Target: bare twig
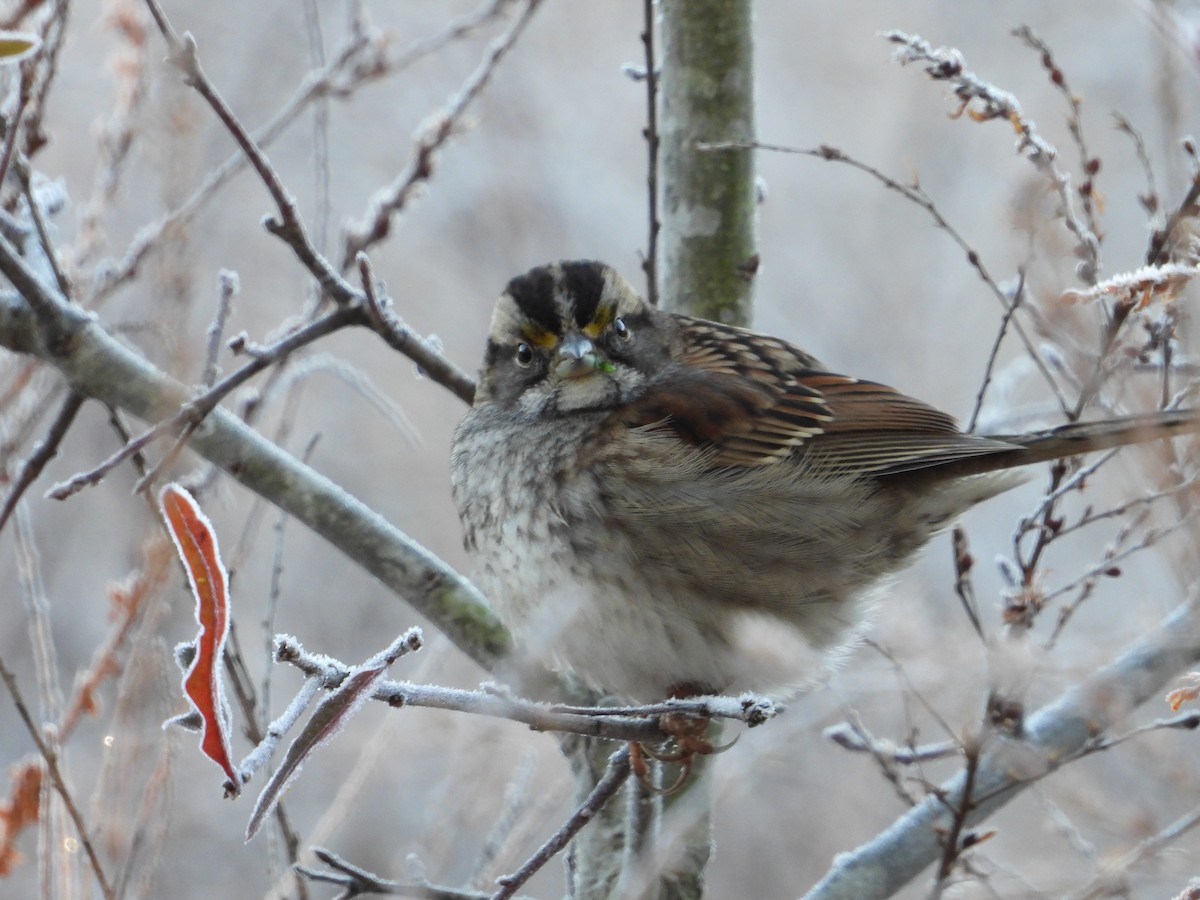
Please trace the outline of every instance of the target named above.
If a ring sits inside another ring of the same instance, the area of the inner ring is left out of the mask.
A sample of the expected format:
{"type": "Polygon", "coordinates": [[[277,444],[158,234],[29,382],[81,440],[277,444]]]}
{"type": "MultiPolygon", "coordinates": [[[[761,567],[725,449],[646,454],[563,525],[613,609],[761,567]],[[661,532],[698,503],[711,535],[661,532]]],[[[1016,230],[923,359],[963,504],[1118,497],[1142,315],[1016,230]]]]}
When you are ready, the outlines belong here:
{"type": "Polygon", "coordinates": [[[1120,562],[1156,544],[1165,537],[1192,524],[1195,514],[1187,515],[1166,528],[1146,530],[1140,539],[1126,546],[1122,546],[1145,520],[1148,511],[1144,510],[1130,522],[1122,526],[1113,542],[1105,548],[1102,559],[1068,583],[1054,590],[1043,593],[1042,604],[1047,605],[1070,591],[1078,589],[1079,595],[1061,610],[1053,632],[1046,642],[1047,649],[1056,643],[1068,621],[1093,592],[1097,581],[1103,577],[1114,577],[1121,574],[1120,562]]]}
{"type": "MultiPolygon", "coordinates": [[[[509,7],[514,5],[519,0],[486,0],[477,9],[449,22],[439,31],[429,36],[415,41],[390,57],[385,55],[378,64],[379,74],[403,69],[426,57],[442,51],[452,42],[465,38],[504,15],[509,7]]],[[[386,52],[391,48],[386,43],[381,49],[386,52]]]]}
{"type": "Polygon", "coordinates": [[[1194,173],[1188,190],[1176,209],[1171,212],[1162,228],[1153,233],[1146,256],[1147,265],[1161,265],[1171,261],[1172,247],[1172,239],[1176,230],[1182,222],[1196,216],[1196,205],[1200,198],[1200,171],[1194,173]]]}
{"type": "Polygon", "coordinates": [[[888,661],[897,677],[905,687],[907,695],[913,697],[925,710],[946,735],[955,735],[956,731],[922,692],[914,685],[905,668],[888,649],[881,644],[871,639],[865,639],[864,643],[888,661]]]}
{"type": "MultiPolygon", "coordinates": [[[[942,852],[935,877],[934,887],[931,896],[936,898],[941,896],[965,846],[963,839],[969,815],[975,802],[974,794],[983,741],[977,737],[964,742],[965,763],[962,774],[963,788],[952,798],[946,797],[945,802],[951,814],[951,822],[942,834],[942,852]]],[[[934,793],[940,800],[942,795],[934,793]]]]}
{"type": "MultiPolygon", "coordinates": [[[[243,730],[255,750],[239,763],[239,770],[247,773],[257,771],[267,760],[283,734],[284,726],[290,727],[289,715],[296,717],[302,712],[311,696],[308,682],[298,691],[287,711],[270,724],[260,724],[255,714],[256,704],[252,684],[237,639],[237,630],[231,627],[230,642],[226,645],[225,670],[229,676],[229,682],[242,713],[243,730]]],[[[281,799],[273,808],[273,816],[290,864],[295,865],[299,859],[302,848],[302,842],[286,811],[285,803],[281,799]]],[[[301,884],[299,888],[300,900],[304,900],[307,892],[301,884]]],[[[269,712],[263,703],[264,717],[269,712]]]]}
{"type": "Polygon", "coordinates": [[[46,264],[53,276],[60,292],[67,297],[72,296],[72,286],[59,262],[57,250],[51,241],[49,229],[46,224],[41,193],[32,186],[32,177],[27,163],[22,160],[14,167],[14,171],[21,184],[22,193],[25,199],[29,219],[33,223],[46,264]]]}
{"type": "Polygon", "coordinates": [[[110,18],[108,23],[121,41],[111,57],[112,63],[109,67],[116,81],[113,103],[97,130],[96,169],[90,197],[81,205],[79,230],[80,238],[75,246],[76,264],[89,258],[104,241],[102,221],[119,189],[138,134],[137,114],[147,96],[149,60],[145,19],[130,9],[127,14],[110,18]]]}
{"type": "Polygon", "coordinates": [[[866,753],[882,758],[897,765],[909,765],[943,759],[962,754],[962,743],[954,740],[943,741],[912,747],[873,739],[855,723],[840,723],[823,730],[822,735],[847,751],[866,753]]]}
{"type": "MultiPolygon", "coordinates": [[[[34,59],[29,59],[20,65],[19,79],[15,109],[6,115],[4,140],[0,152],[0,185],[4,182],[13,160],[18,138],[21,133],[21,119],[29,102],[31,84],[34,74],[34,59]]],[[[44,52],[44,46],[38,52],[44,52]]]]}
{"type": "MultiPolygon", "coordinates": [[[[695,717],[728,718],[754,726],[776,715],[779,709],[767,699],[751,695],[736,697],[716,696],[669,700],[663,703],[636,707],[583,707],[538,703],[514,696],[502,688],[473,691],[385,680],[373,691],[372,698],[396,707],[409,706],[444,709],[508,719],[526,724],[538,731],[562,731],[617,740],[653,742],[664,740],[668,735],[659,727],[658,718],[667,713],[683,714],[695,717]]],[[[319,678],[324,689],[335,689],[351,671],[351,667],[324,655],[309,654],[294,637],[281,635],[276,638],[275,656],[277,660],[294,666],[307,675],[319,678]]]]}
{"type": "MultiPolygon", "coordinates": [[[[84,303],[88,307],[96,306],[136,275],[142,264],[153,250],[161,246],[164,234],[190,220],[218,190],[250,162],[240,150],[210,172],[183,202],[160,219],[140,230],[126,250],[121,260],[99,275],[84,303]]],[[[253,140],[259,147],[268,146],[315,100],[331,91],[349,92],[351,84],[338,81],[347,72],[372,71],[377,67],[362,61],[373,57],[384,38],[378,37],[373,41],[363,34],[355,32],[327,66],[308,75],[294,94],[268,123],[255,133],[253,140]]]]}
{"type": "MultiPolygon", "coordinates": [[[[194,40],[187,34],[178,36],[155,0],[145,0],[171,50],[171,62],[183,72],[186,80],[208,103],[256,171],[276,204],[279,217],[266,223],[266,227],[288,245],[317,281],[322,291],[342,305],[355,306],[364,299],[331,265],[312,243],[297,210],[296,203],[256,141],[246,130],[201,69],[194,40]]],[[[488,62],[481,67],[459,96],[460,107],[452,106],[446,127],[450,129],[486,84],[499,61],[513,44],[541,0],[529,0],[525,9],[502,39],[493,46],[488,62]]],[[[464,397],[470,379],[462,375],[441,355],[415,338],[392,344],[406,354],[415,353],[434,379],[446,384],[460,397],[464,397]]],[[[448,132],[428,148],[429,155],[449,136],[448,132]]],[[[377,209],[386,218],[392,213],[377,209]]]]}
{"type": "MultiPolygon", "coordinates": [[[[346,98],[358,88],[393,73],[401,71],[452,42],[469,35],[501,14],[515,0],[491,0],[479,10],[452,22],[435,35],[420,39],[398,51],[394,51],[392,36],[382,33],[368,33],[356,19],[347,40],[324,67],[312,71],[303,79],[295,92],[266,124],[255,132],[254,140],[261,147],[268,146],[293,123],[308,106],[328,95],[346,98]]],[[[88,307],[94,306],[135,275],[150,253],[162,245],[161,237],[169,230],[191,219],[217,191],[248,164],[247,156],[238,151],[212,171],[180,205],[154,223],[139,231],[119,262],[99,276],[84,303],[88,307]]]]}
{"type": "MultiPolygon", "coordinates": [[[[181,406],[175,414],[161,421],[127,443],[114,454],[95,467],[51,488],[47,495],[54,499],[65,499],[85,487],[96,484],[110,471],[126,459],[160,437],[183,429],[173,448],[164,459],[169,462],[204,419],[227,394],[261,371],[301,347],[356,321],[360,314],[353,307],[339,307],[321,318],[293,332],[269,347],[254,349],[252,361],[215,384],[199,396],[181,406]]],[[[139,490],[158,476],[163,466],[162,462],[139,480],[139,490]]]]}
{"type": "Polygon", "coordinates": [[[205,363],[200,381],[207,389],[213,387],[219,373],[218,362],[225,325],[232,308],[233,300],[239,289],[239,279],[235,272],[223,269],[218,274],[218,300],[216,312],[206,332],[206,350],[205,363]]]}
{"type": "Polygon", "coordinates": [[[976,634],[986,646],[986,640],[970,573],[974,563],[974,559],[970,552],[965,529],[960,525],[956,525],[952,533],[952,544],[955,572],[955,591],[968,618],[976,634]]]}
{"type": "Polygon", "coordinates": [[[486,87],[501,61],[513,47],[540,4],[542,0],[525,0],[524,6],[504,33],[490,45],[483,60],[458,91],[418,137],[408,166],[391,184],[380,190],[372,197],[362,221],[348,228],[345,236],[341,266],[342,270],[349,268],[359,254],[385,238],[390,232],[392,217],[401,211],[417,186],[432,177],[435,155],[457,130],[466,112],[486,87]]]}
{"type": "Polygon", "coordinates": [[[424,881],[410,881],[404,882],[385,879],[350,863],[326,849],[317,847],[312,852],[333,871],[319,871],[307,866],[295,865],[296,871],[313,881],[338,885],[344,888],[341,898],[350,898],[365,894],[401,896],[418,900],[487,900],[488,894],[475,891],[467,891],[434,885],[424,881]]]}
{"type": "Polygon", "coordinates": [[[42,46],[33,61],[38,71],[24,119],[22,153],[31,159],[48,141],[42,129],[42,121],[50,89],[57,74],[59,57],[66,40],[67,20],[73,5],[67,2],[57,2],[52,5],[52,12],[44,19],[40,31],[42,46]]]}
{"type": "Polygon", "coordinates": [[[13,482],[0,510],[0,531],[4,527],[16,506],[27,489],[42,471],[47,463],[57,455],[59,447],[82,405],[84,400],[81,394],[70,391],[64,400],[55,419],[46,435],[34,448],[23,464],[20,472],[13,482]]]}
{"type": "MultiPolygon", "coordinates": [[[[189,34],[178,35],[155,0],[145,0],[171,51],[170,60],[184,75],[185,79],[206,101],[233,138],[274,200],[279,218],[267,221],[266,228],[286,243],[316,280],[322,291],[340,304],[356,308],[364,299],[331,265],[313,244],[297,210],[296,202],[284,185],[257,141],[250,135],[201,69],[194,41],[189,34]]],[[[473,382],[426,342],[403,328],[390,336],[384,331],[379,332],[397,349],[413,358],[439,383],[445,385],[468,402],[473,393],[473,382]]],[[[541,0],[529,0],[524,12],[494,47],[489,59],[459,96],[462,106],[451,117],[451,125],[483,88],[498,62],[512,45],[541,0]]],[[[352,42],[336,62],[344,65],[362,45],[352,42]]],[[[431,154],[448,134],[428,149],[431,154]]],[[[331,68],[324,71],[328,78],[331,68]]]]}
{"type": "Polygon", "coordinates": [[[981,414],[987,390],[991,383],[993,374],[1003,341],[1015,314],[1025,298],[1025,268],[1021,267],[1018,272],[1018,281],[1003,315],[985,365],[984,373],[965,431],[974,432],[981,414]]]}
{"type": "Polygon", "coordinates": [[[1122,517],[1144,506],[1151,505],[1161,500],[1172,498],[1195,489],[1200,475],[1194,475],[1167,487],[1099,511],[1088,508],[1080,518],[1073,523],[1064,525],[1056,531],[1056,538],[1060,538],[1099,522],[1122,517]]]}
{"type": "Polygon", "coordinates": [[[926,75],[932,80],[949,82],[961,104],[954,116],[967,113],[971,120],[980,122],[998,120],[1010,124],[1017,134],[1017,152],[1030,161],[1051,183],[1059,196],[1060,206],[1057,213],[1078,242],[1077,253],[1080,259],[1076,274],[1086,283],[1091,284],[1099,277],[1099,237],[1075,212],[1070,177],[1056,166],[1057,149],[1040,135],[1032,121],[1027,118],[1015,96],[985,81],[966,69],[962,54],[954,48],[935,48],[921,37],[898,31],[888,31],[882,36],[898,46],[894,58],[903,65],[914,62],[923,63],[926,75]]]}
{"type": "Polygon", "coordinates": [[[630,774],[630,752],[628,746],[623,746],[611,755],[606,772],[596,784],[591,792],[554,835],[524,864],[514,873],[498,880],[501,886],[492,896],[490,900],[505,900],[512,897],[521,886],[567,845],[580,830],[587,825],[600,809],[610,802],[630,774]]]}
{"type": "Polygon", "coordinates": [[[146,0],[170,50],[169,61],[183,73],[186,83],[195,89],[208,104],[247,158],[273,199],[279,215],[278,219],[270,219],[264,224],[268,230],[285,241],[317,281],[321,290],[339,302],[347,302],[354,293],[313,244],[299,214],[295,199],[284,185],[265,153],[247,131],[201,68],[195,40],[189,33],[177,35],[155,0],[146,0]]]}
{"type": "MultiPolygon", "coordinates": [[[[916,747],[914,731],[909,730],[909,741],[907,745],[876,739],[855,710],[846,708],[845,721],[824,730],[821,735],[844,749],[869,754],[875,762],[883,778],[888,782],[899,799],[908,807],[914,806],[922,798],[911,789],[908,782],[912,780],[900,767],[919,766],[926,762],[960,754],[962,750],[960,741],[952,740],[916,747]]],[[[926,787],[929,782],[918,774],[917,783],[926,787]]]]}
{"type": "Polygon", "coordinates": [[[1133,143],[1136,156],[1146,181],[1146,193],[1138,195],[1138,199],[1150,219],[1151,224],[1160,221],[1161,205],[1156,185],[1154,172],[1144,140],[1141,134],[1128,118],[1119,112],[1113,112],[1114,124],[1118,131],[1128,136],[1133,143]]]}
{"type": "Polygon", "coordinates": [[[395,313],[393,305],[387,297],[379,295],[379,288],[367,255],[361,252],[356,258],[366,300],[367,319],[373,329],[392,347],[412,359],[418,366],[421,372],[453,393],[468,405],[473,402],[475,387],[473,379],[452,363],[427,339],[416,333],[395,313]]]}
{"type": "MultiPolygon", "coordinates": [[[[1061,521],[1056,515],[1058,499],[1064,494],[1060,489],[1068,473],[1068,463],[1064,460],[1058,460],[1050,465],[1050,482],[1045,490],[1038,511],[1033,515],[1022,519],[1013,538],[1014,555],[1020,567],[1021,577],[1019,587],[1022,597],[1028,598],[1037,585],[1039,565],[1042,556],[1052,541],[1061,521]],[[1036,535],[1034,545],[1027,553],[1023,552],[1022,539],[1031,531],[1036,535]]],[[[1040,601],[1026,605],[1023,601],[1015,606],[1010,596],[1006,601],[1004,619],[1008,626],[1028,628],[1044,604],[1040,601]]],[[[1083,482],[1071,479],[1077,487],[1083,482]]]]}
{"type": "MultiPolygon", "coordinates": [[[[1022,740],[993,740],[981,756],[974,781],[974,804],[965,821],[967,828],[976,824],[1054,770],[1070,762],[1125,711],[1159,694],[1167,680],[1200,659],[1200,628],[1191,602],[1181,605],[1167,621],[1127,649],[1125,653],[1091,677],[1026,718],[1022,740]]],[[[839,856],[826,876],[805,896],[811,900],[838,898],[869,900],[890,896],[943,854],[941,830],[949,826],[947,810],[958,807],[966,780],[961,773],[938,787],[937,791],[867,844],[839,856]]]]}
{"type": "Polygon", "coordinates": [[[1122,734],[1109,738],[1099,737],[1087,744],[1079,754],[1083,755],[1110,750],[1131,740],[1157,731],[1174,730],[1193,731],[1200,727],[1200,711],[1191,711],[1164,718],[1159,718],[1134,728],[1122,734]]]}
{"type": "MultiPolygon", "coordinates": [[[[932,217],[936,226],[942,230],[964,251],[968,262],[1004,309],[1006,322],[1012,315],[1012,308],[1019,298],[1009,296],[996,281],[985,266],[979,254],[944,216],[929,195],[917,184],[905,184],[887,175],[875,167],[851,157],[838,148],[827,145],[811,148],[798,148],[759,142],[721,142],[700,144],[702,150],[751,149],[808,156],[827,161],[845,164],[868,175],[890,190],[894,191],[919,207],[932,217]]],[[[1018,321],[1013,321],[1012,326],[1032,360],[1047,382],[1064,413],[1068,411],[1067,401],[1060,387],[1023,327],[1018,321]]]]}
{"type": "Polygon", "coordinates": [[[115,894],[105,874],[102,863],[95,849],[82,814],[76,804],[59,767],[57,751],[42,735],[25,703],[14,676],[0,657],[0,677],[5,683],[20,716],[45,763],[55,789],[62,800],[75,828],[81,844],[104,897],[113,900],[115,894]]]}
{"type": "Polygon", "coordinates": [[[1079,153],[1079,165],[1083,180],[1077,189],[1088,229],[1097,239],[1094,243],[1087,242],[1080,246],[1089,254],[1087,261],[1092,277],[1083,280],[1090,281],[1099,276],[1101,269],[1099,248],[1102,236],[1097,217],[1094,180],[1100,169],[1101,161],[1089,153],[1082,125],[1082,102],[1079,95],[1072,90],[1064,72],[1055,62],[1050,47],[1026,25],[1022,25],[1013,30],[1012,34],[1040,54],[1042,64],[1049,76],[1051,83],[1062,94],[1068,105],[1070,112],[1067,118],[1068,129],[1079,153]]]}
{"type": "MultiPolygon", "coordinates": [[[[459,647],[488,670],[508,653],[512,642],[475,587],[441,560],[393,526],[359,500],[270,443],[220,406],[211,411],[207,424],[194,435],[192,447],[250,489],[290,512],[433,621],[459,647]]],[[[20,293],[18,298],[0,291],[0,344],[12,351],[34,355],[52,364],[79,391],[154,423],[190,401],[185,388],[111,336],[92,317],[45,286],[7,240],[0,236],[0,270],[20,293]]]]}
{"type": "MultiPolygon", "coordinates": [[[[1156,834],[1144,840],[1118,860],[1106,866],[1106,871],[1096,877],[1088,886],[1069,896],[1070,900],[1094,900],[1130,893],[1126,880],[1130,871],[1137,866],[1159,854],[1182,836],[1200,824],[1200,807],[1182,816],[1156,834]]],[[[1200,897],[1200,889],[1196,893],[1180,895],[1178,899],[1200,897]]]]}
{"type": "Polygon", "coordinates": [[[658,161],[660,142],[658,130],[658,76],[655,49],[655,0],[643,0],[643,28],[641,39],[644,49],[647,114],[644,136],[647,143],[647,189],[648,223],[647,250],[642,264],[647,283],[647,302],[652,306],[658,306],[658,273],[657,262],[659,233],[662,227],[658,212],[659,193],[658,180],[658,161]]]}

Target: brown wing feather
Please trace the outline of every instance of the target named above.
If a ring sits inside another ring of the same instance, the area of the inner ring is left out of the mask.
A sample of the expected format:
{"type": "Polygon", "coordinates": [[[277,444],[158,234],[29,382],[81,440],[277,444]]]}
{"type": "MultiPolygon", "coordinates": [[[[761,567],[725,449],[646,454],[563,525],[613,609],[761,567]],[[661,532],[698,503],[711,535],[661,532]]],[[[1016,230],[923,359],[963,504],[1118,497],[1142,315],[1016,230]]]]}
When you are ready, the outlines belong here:
{"type": "Polygon", "coordinates": [[[679,315],[680,365],[671,367],[645,394],[618,415],[625,426],[660,425],[671,428],[685,442],[712,450],[714,466],[757,466],[773,464],[791,457],[802,457],[832,474],[889,474],[925,468],[958,459],[1012,449],[1009,444],[962,433],[951,416],[889,387],[824,371],[818,360],[782,340],[737,328],[679,315]]]}
{"type": "Polygon", "coordinates": [[[820,391],[834,417],[819,437],[805,444],[804,454],[813,461],[834,473],[886,475],[918,470],[957,460],[1015,449],[1014,445],[998,440],[963,433],[950,415],[885,385],[822,372],[808,372],[799,377],[804,383],[820,391]]]}

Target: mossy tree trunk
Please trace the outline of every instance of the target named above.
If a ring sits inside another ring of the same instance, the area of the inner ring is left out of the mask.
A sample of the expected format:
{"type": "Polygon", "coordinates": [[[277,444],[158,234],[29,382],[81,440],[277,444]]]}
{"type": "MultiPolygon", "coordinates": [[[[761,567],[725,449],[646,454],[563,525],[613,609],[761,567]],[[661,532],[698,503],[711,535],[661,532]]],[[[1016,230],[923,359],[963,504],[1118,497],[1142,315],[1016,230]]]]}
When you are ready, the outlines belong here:
{"type": "Polygon", "coordinates": [[[752,0],[662,0],[662,59],[660,120],[660,166],[662,237],[661,294],[665,308],[731,324],[748,325],[752,318],[752,289],[757,265],[754,154],[746,149],[705,150],[703,144],[751,141],[755,138],[752,0]]]}

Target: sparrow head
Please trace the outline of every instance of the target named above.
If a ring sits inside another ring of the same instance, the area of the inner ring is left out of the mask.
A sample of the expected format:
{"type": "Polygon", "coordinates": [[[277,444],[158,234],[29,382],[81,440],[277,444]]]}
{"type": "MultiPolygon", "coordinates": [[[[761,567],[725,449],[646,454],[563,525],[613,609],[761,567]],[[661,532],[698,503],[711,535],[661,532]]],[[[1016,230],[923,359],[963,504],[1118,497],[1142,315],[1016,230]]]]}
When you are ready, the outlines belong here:
{"type": "Polygon", "coordinates": [[[668,330],[665,315],[648,306],[621,275],[605,264],[590,261],[570,261],[541,266],[511,280],[497,302],[492,320],[476,403],[520,404],[532,411],[562,413],[611,408],[636,396],[648,377],[668,362],[668,330]]]}

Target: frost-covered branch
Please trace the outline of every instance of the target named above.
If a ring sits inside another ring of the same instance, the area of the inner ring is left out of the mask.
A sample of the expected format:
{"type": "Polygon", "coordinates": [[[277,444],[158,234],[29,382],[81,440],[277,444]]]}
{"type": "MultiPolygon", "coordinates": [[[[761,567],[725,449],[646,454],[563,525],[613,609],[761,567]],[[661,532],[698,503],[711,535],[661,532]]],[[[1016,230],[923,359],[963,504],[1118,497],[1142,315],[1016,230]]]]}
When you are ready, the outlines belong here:
{"type": "Polygon", "coordinates": [[[807,894],[805,900],[866,900],[889,897],[942,856],[944,832],[958,810],[968,806],[963,822],[968,826],[979,823],[1036,782],[1089,751],[1092,743],[1130,710],[1159,695],[1169,680],[1200,659],[1200,625],[1193,602],[1180,606],[1163,624],[1132,646],[1115,661],[1028,718],[1021,738],[994,738],[985,749],[974,775],[974,788],[970,796],[964,796],[964,777],[960,774],[934,789],[928,797],[868,843],[839,856],[827,875],[807,894]]]}

